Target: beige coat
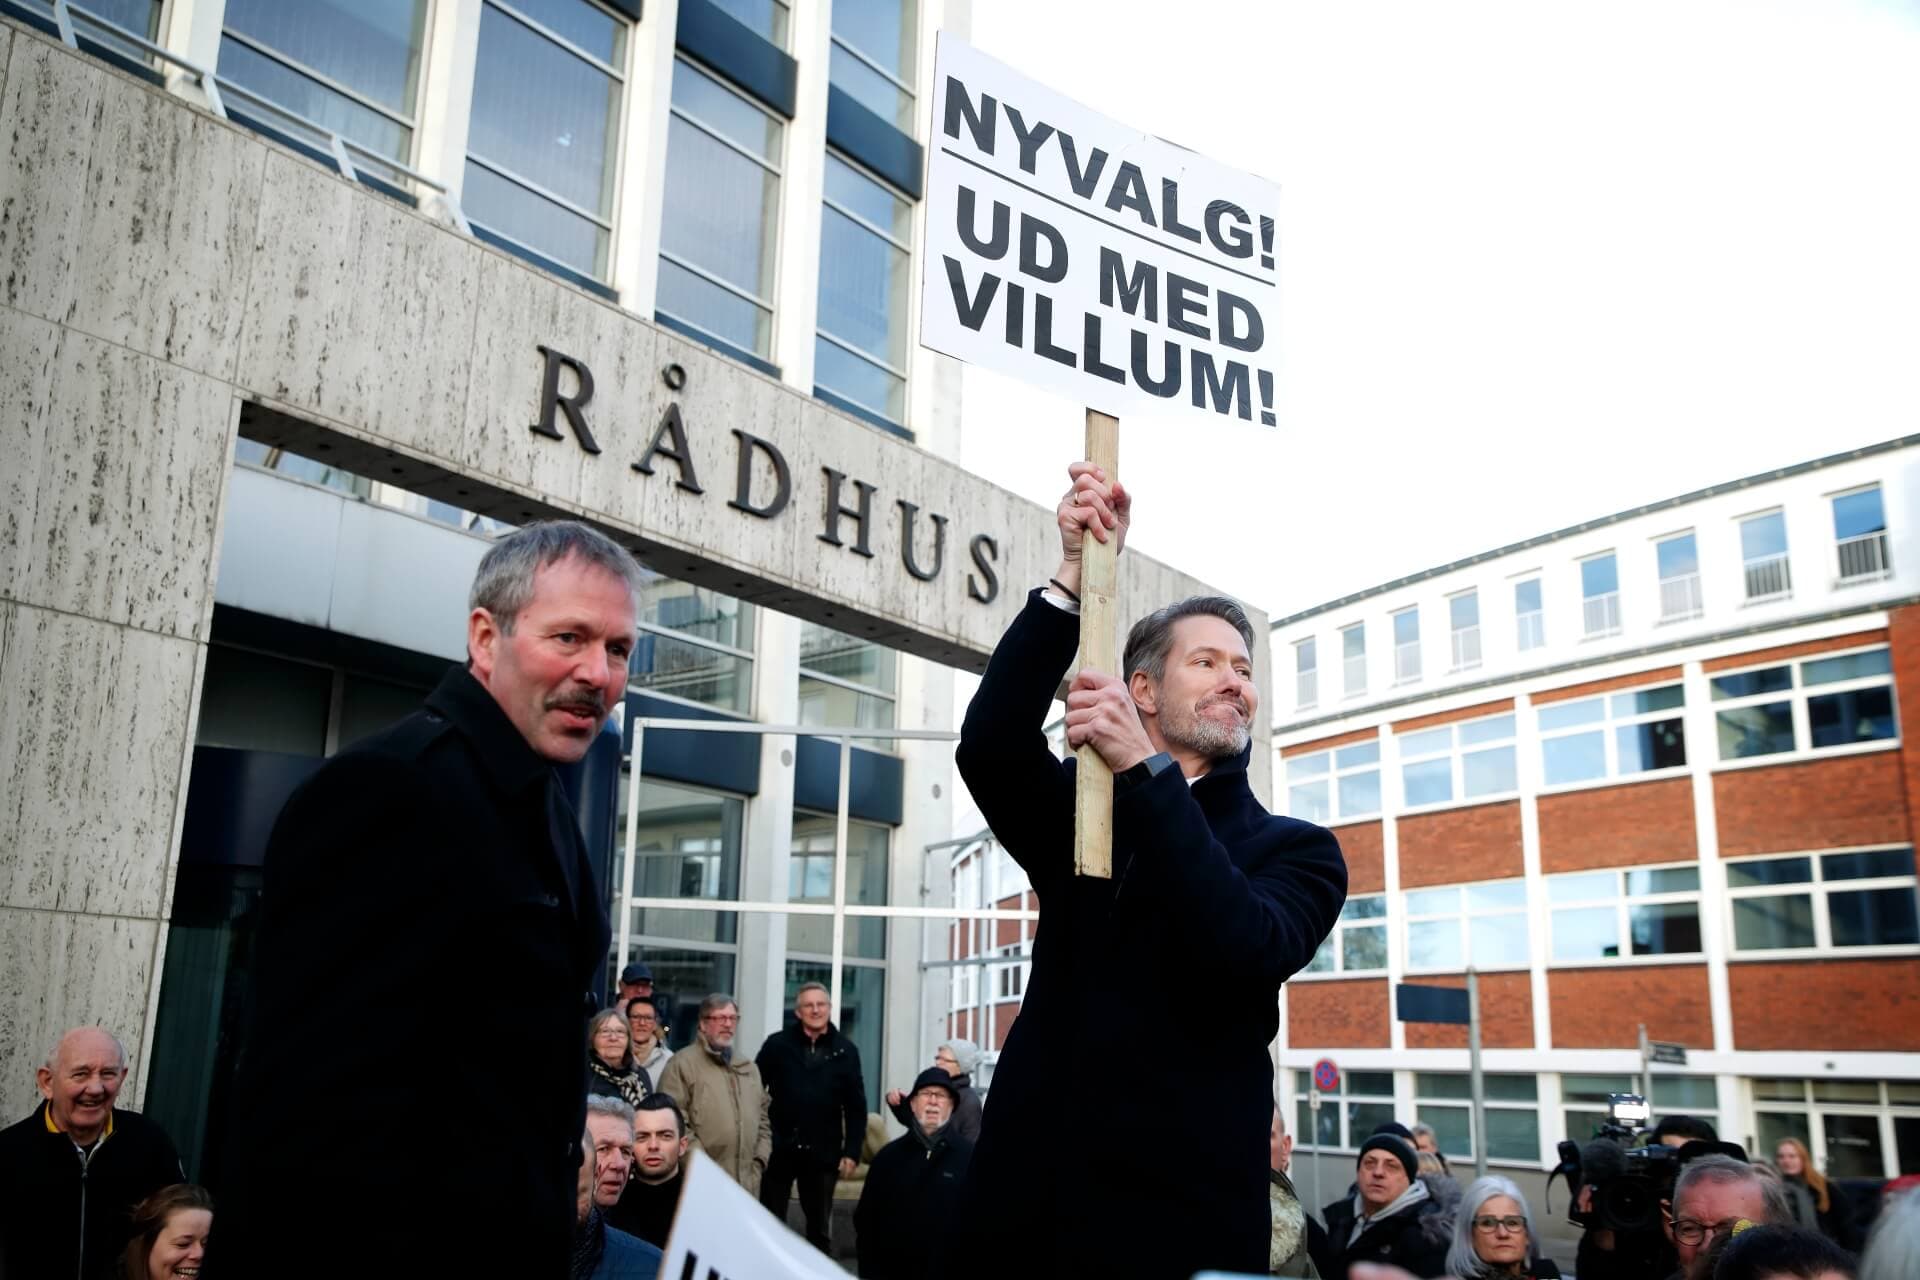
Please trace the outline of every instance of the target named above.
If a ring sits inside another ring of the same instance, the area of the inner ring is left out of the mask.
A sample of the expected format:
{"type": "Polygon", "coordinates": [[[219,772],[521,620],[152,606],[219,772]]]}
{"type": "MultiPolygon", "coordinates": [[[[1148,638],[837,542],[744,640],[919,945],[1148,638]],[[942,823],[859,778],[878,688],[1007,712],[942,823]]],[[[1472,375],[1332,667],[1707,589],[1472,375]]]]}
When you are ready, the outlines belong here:
{"type": "Polygon", "coordinates": [[[769,1098],[752,1058],[737,1053],[730,1064],[723,1064],[708,1047],[703,1033],[697,1033],[693,1044],[672,1054],[656,1087],[673,1098],[686,1114],[692,1145],[703,1150],[750,1193],[757,1196],[771,1149],[769,1098]]]}

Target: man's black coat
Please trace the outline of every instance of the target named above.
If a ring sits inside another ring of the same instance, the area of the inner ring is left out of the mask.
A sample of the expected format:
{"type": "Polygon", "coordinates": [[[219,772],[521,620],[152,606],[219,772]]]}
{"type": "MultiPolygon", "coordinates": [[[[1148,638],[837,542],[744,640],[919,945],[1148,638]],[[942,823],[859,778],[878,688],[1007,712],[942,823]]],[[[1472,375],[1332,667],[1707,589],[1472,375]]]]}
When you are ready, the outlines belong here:
{"type": "MultiPolygon", "coordinates": [[[[974,1145],[951,1133],[950,1126],[937,1133],[930,1144],[911,1131],[881,1149],[870,1164],[854,1214],[858,1275],[876,1280],[919,1280],[936,1275],[946,1240],[953,1231],[969,1231],[975,1224],[962,1222],[957,1216],[961,1185],[974,1151],[974,1145]]],[[[990,1271],[975,1274],[1017,1275],[1027,1273],[1017,1258],[1004,1258],[990,1271]]]]}
{"type": "Polygon", "coordinates": [[[1339,1270],[1329,1275],[1328,1280],[1342,1280],[1352,1265],[1364,1262],[1397,1266],[1415,1277],[1438,1277],[1447,1273],[1446,1258],[1451,1242],[1452,1222],[1442,1205],[1431,1199],[1422,1200],[1368,1226],[1356,1240],[1349,1241],[1356,1218],[1353,1196],[1325,1206],[1327,1236],[1333,1250],[1339,1257],[1339,1270]]]}
{"type": "Polygon", "coordinates": [[[179,1156],[165,1131],[135,1112],[112,1110],[112,1131],[101,1136],[84,1161],[67,1134],[49,1128],[45,1101],[30,1116],[0,1132],[0,1277],[118,1278],[119,1258],[130,1235],[130,1211],[155,1191],[184,1180],[179,1156]]]}
{"type": "Polygon", "coordinates": [[[858,1162],[866,1127],[865,1093],[857,1047],[831,1023],[817,1041],[812,1039],[795,1023],[768,1037],[754,1059],[770,1097],[769,1112],[774,1152],[793,1152],[814,1165],[833,1166],[843,1157],[858,1162]]]}
{"type": "Polygon", "coordinates": [[[1073,769],[1050,752],[1042,727],[1078,645],[1078,619],[1034,595],[1000,643],[967,713],[955,762],[997,837],[1029,875],[1042,904],[1024,1002],[997,1065],[955,1244],[962,1266],[1017,1256],[1065,1273],[1186,1277],[1201,1269],[1264,1273],[1270,1236],[1267,1138],[1273,1103],[1269,1045],[1276,1033],[1278,988],[1309,961],[1345,902],[1346,869],[1334,837],[1319,827],[1266,813],[1251,793],[1246,776],[1247,754],[1218,762],[1189,788],[1177,767],[1133,787],[1116,780],[1112,880],[1073,876],[1073,769]],[[1168,1057],[1151,1090],[1112,1065],[1135,1057],[1143,1030],[1158,1032],[1166,1009],[1179,1010],[1184,1050],[1168,1057]]]}
{"type": "Polygon", "coordinates": [[[220,1193],[220,1230],[209,1260],[223,1277],[284,1274],[289,1252],[310,1246],[317,1215],[347,1194],[382,1241],[383,1266],[395,1274],[563,1274],[572,1241],[585,1093],[584,1020],[606,961],[610,934],[575,819],[549,763],[533,751],[490,694],[463,668],[453,668],[415,714],[331,759],[286,804],[266,852],[253,1016],[236,1083],[233,1155],[220,1193]],[[452,1206],[485,1231],[430,1230],[437,1206],[452,1206]]]}

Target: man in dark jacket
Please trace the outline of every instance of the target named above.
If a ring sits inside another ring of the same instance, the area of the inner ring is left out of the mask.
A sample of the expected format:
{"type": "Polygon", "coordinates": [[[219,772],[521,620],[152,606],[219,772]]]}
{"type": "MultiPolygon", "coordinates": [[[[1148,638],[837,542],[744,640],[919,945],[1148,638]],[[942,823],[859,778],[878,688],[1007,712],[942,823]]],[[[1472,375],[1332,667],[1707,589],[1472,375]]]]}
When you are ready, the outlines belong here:
{"type": "Polygon", "coordinates": [[[1417,1277],[1438,1277],[1446,1273],[1446,1256],[1451,1241],[1452,1223],[1418,1176],[1418,1155],[1411,1143],[1392,1133],[1376,1133],[1362,1144],[1357,1164],[1357,1188],[1352,1196],[1327,1206],[1324,1213],[1328,1237],[1342,1269],[1327,1280],[1340,1280],[1354,1263],[1389,1263],[1417,1277]]]}
{"type": "Polygon", "coordinates": [[[654,1092],[635,1107],[633,1176],[613,1207],[607,1211],[608,1224],[659,1247],[665,1246],[684,1185],[682,1162],[690,1147],[685,1119],[676,1101],[664,1092],[654,1092]]]}
{"type": "MultiPolygon", "coordinates": [[[[908,1104],[915,1121],[907,1134],[883,1147],[871,1161],[855,1214],[858,1275],[883,1280],[918,1280],[935,1275],[945,1243],[956,1224],[961,1184],[974,1150],[972,1144],[952,1133],[950,1123],[958,1097],[950,1076],[940,1068],[929,1068],[918,1077],[908,1104]]],[[[1004,1259],[996,1272],[1004,1274],[1026,1273],[1018,1259],[1004,1259]]]]}
{"type": "Polygon", "coordinates": [[[865,1131],[865,1091],[857,1048],[832,1023],[828,989],[820,983],[803,983],[795,998],[795,1023],[768,1037],[755,1059],[770,1097],[773,1150],[760,1189],[761,1203],[784,1222],[790,1193],[797,1184],[808,1240],[831,1256],[831,1217],[834,1182],[855,1172],[865,1131]]]}
{"type": "Polygon", "coordinates": [[[1273,1108],[1271,1057],[1279,986],[1309,961],[1345,902],[1346,870],[1336,842],[1323,828],[1266,813],[1252,794],[1246,774],[1258,697],[1253,678],[1252,629],[1240,607],[1217,596],[1183,601],[1141,619],[1126,642],[1125,679],[1082,670],[1068,690],[1066,728],[1069,745],[1091,744],[1115,773],[1111,880],[1073,876],[1074,769],[1051,754],[1042,726],[1078,645],[1079,548],[1085,529],[1101,540],[1124,534],[1130,499],[1096,467],[1076,462],[1073,488],[1057,509],[1064,557],[1051,586],[1036,591],[998,646],[965,720],[955,761],[996,836],[1027,872],[1044,905],[1025,1000],[999,1060],[962,1211],[969,1229],[954,1241],[963,1265],[990,1268],[995,1258],[1028,1257],[1037,1272],[1187,1277],[1197,1270],[1264,1271],[1269,1247],[1268,1158],[1259,1141],[1273,1108]],[[1112,1119],[1134,1112],[1139,1085],[1121,1072],[1086,1076],[1081,1064],[1129,1056],[1138,1009],[1181,1008],[1196,1031],[1193,1048],[1169,1059],[1155,1086],[1181,1102],[1182,1159],[1112,1119]],[[1062,1100],[1091,1120],[1062,1131],[1062,1100]],[[1145,954],[1179,955],[1181,964],[1141,965],[1145,954]]]}
{"type": "Polygon", "coordinates": [[[67,1031],[36,1075],[44,1102],[25,1119],[0,1132],[0,1277],[78,1277],[82,1280],[117,1276],[119,1256],[128,1240],[130,1210],[155,1191],[183,1180],[180,1158],[165,1132],[142,1116],[113,1106],[127,1074],[124,1050],[115,1037],[95,1026],[67,1031]]]}
{"type": "Polygon", "coordinates": [[[257,1000],[241,1062],[212,1264],[222,1276],[273,1276],[296,1243],[311,1236],[315,1206],[333,1203],[344,1186],[384,1242],[383,1268],[395,1274],[559,1274],[569,1253],[586,1090],[581,1042],[609,945],[609,927],[576,820],[552,766],[581,759],[623,691],[635,638],[640,572],[626,551],[584,525],[558,522],[529,525],[498,540],[482,560],[471,593],[467,666],[451,669],[418,712],[328,761],[286,804],[267,847],[256,969],[257,1000]],[[418,1135],[399,1103],[425,1086],[463,1115],[437,1159],[435,1196],[487,1230],[448,1232],[421,1229],[418,1135]],[[439,1061],[418,1060],[423,1027],[446,1010],[432,1000],[449,957],[468,952],[483,938],[493,973],[483,999],[462,1003],[462,1041],[486,1047],[439,1061]],[[285,1119],[291,1112],[317,1141],[290,1141],[285,1119]]]}

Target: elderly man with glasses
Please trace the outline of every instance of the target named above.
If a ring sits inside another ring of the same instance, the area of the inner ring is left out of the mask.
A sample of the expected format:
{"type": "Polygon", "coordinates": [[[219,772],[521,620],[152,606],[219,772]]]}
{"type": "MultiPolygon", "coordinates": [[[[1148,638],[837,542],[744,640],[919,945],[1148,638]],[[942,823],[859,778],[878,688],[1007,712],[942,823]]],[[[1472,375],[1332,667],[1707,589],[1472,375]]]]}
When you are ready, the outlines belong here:
{"type": "Polygon", "coordinates": [[[1781,1185],[1745,1162],[1724,1154],[1701,1155],[1686,1163],[1677,1178],[1672,1200],[1664,1203],[1666,1232],[1678,1255],[1682,1280],[1705,1280],[1708,1252],[1715,1238],[1730,1234],[1742,1220],[1755,1224],[1791,1223],[1791,1211],[1781,1185]]]}
{"type": "Polygon", "coordinates": [[[691,1145],[702,1149],[750,1193],[757,1196],[772,1147],[768,1094],[758,1068],[750,1057],[736,1053],[734,1043],[740,1019],[737,1004],[730,995],[715,992],[700,1003],[695,1042],[670,1057],[657,1087],[676,1101],[686,1117],[691,1145]]]}
{"type": "Polygon", "coordinates": [[[631,1038],[632,1052],[635,1063],[645,1071],[648,1079],[657,1088],[672,1052],[662,1041],[662,1028],[656,998],[649,996],[636,996],[626,1001],[624,1007],[631,1038]]]}

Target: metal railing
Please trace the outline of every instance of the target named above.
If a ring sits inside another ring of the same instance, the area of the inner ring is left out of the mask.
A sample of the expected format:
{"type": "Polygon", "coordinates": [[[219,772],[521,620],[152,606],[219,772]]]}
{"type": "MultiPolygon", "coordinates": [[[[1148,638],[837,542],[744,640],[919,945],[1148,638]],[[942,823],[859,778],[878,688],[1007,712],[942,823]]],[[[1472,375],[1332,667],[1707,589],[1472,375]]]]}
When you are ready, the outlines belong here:
{"type": "Polygon", "coordinates": [[[1660,580],[1661,621],[1684,620],[1700,616],[1704,608],[1700,577],[1697,572],[1660,580]]]}
{"type": "Polygon", "coordinates": [[[1317,702],[1317,669],[1311,668],[1296,672],[1296,707],[1301,708],[1313,707],[1317,702]]]}
{"type": "Polygon", "coordinates": [[[1745,598],[1750,601],[1760,600],[1788,595],[1791,589],[1788,554],[1782,553],[1776,555],[1747,561],[1744,566],[1745,598]]]}
{"type": "Polygon", "coordinates": [[[1478,625],[1453,629],[1452,634],[1452,667],[1455,671],[1478,667],[1482,662],[1480,629],[1478,625]]]}
{"type": "Polygon", "coordinates": [[[1545,646],[1544,623],[1544,612],[1540,610],[1533,610],[1516,614],[1517,632],[1517,647],[1521,652],[1545,646]]]}
{"type": "Polygon", "coordinates": [[[1397,642],[1395,649],[1395,682],[1405,682],[1419,679],[1421,674],[1420,646],[1418,640],[1397,642]]]}
{"type": "Polygon", "coordinates": [[[1887,576],[1891,572],[1885,531],[1879,531],[1842,539],[1837,542],[1839,581],[1844,584],[1887,576]]]}
{"type": "Polygon", "coordinates": [[[1617,634],[1621,628],[1619,591],[1616,591],[1586,597],[1583,604],[1583,616],[1585,635],[1590,638],[1617,634]]]}

